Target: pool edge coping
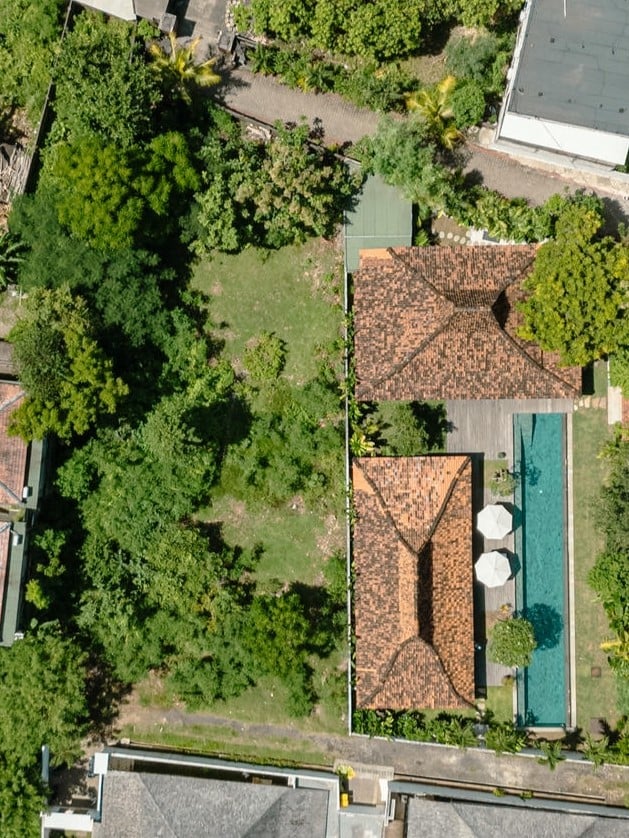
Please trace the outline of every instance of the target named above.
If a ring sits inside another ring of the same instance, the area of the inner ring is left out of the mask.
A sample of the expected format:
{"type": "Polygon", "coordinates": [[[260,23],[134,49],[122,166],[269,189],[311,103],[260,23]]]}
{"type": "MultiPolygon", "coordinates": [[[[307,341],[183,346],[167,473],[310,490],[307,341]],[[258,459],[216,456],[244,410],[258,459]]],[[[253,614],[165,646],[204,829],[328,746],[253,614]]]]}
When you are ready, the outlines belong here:
{"type": "Polygon", "coordinates": [[[572,728],[576,725],[577,717],[576,672],[576,633],[574,535],[573,462],[573,413],[567,413],[566,418],[566,485],[567,507],[567,562],[568,574],[567,585],[569,630],[568,634],[569,642],[568,646],[569,664],[569,700],[568,707],[569,713],[568,726],[572,728]]]}

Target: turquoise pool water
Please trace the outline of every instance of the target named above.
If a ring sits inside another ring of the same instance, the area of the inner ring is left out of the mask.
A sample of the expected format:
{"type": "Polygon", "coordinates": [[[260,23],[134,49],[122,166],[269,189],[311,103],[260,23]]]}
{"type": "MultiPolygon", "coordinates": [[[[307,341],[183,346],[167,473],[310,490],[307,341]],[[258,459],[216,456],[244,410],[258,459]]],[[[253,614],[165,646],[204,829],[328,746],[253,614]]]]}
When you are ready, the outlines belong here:
{"type": "Polygon", "coordinates": [[[566,524],[565,449],[565,419],[563,414],[516,414],[514,418],[514,471],[519,477],[515,495],[516,511],[515,548],[522,567],[516,578],[516,608],[533,623],[538,644],[529,667],[518,673],[518,715],[521,723],[538,726],[557,726],[566,724],[566,687],[565,594],[566,572],[565,533],[566,524]]]}

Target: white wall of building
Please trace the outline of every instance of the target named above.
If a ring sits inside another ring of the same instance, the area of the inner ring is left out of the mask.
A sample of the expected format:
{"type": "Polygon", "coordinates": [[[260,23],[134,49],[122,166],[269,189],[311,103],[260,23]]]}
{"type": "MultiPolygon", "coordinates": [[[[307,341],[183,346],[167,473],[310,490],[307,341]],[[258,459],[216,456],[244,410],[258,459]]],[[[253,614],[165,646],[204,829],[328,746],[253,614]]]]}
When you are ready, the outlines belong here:
{"type": "Polygon", "coordinates": [[[499,131],[499,138],[519,142],[569,155],[603,162],[613,166],[625,164],[629,148],[629,137],[551,121],[513,113],[506,110],[499,131]]]}

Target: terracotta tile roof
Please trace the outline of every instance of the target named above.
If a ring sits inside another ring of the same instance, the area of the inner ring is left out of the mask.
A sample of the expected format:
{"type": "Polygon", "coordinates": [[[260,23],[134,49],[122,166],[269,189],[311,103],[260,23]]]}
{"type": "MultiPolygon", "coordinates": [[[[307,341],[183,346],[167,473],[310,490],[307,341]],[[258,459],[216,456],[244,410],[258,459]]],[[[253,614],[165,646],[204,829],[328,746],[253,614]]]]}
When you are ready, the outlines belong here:
{"type": "Polygon", "coordinates": [[[385,708],[462,708],[474,701],[474,679],[471,463],[469,457],[456,455],[403,458],[360,458],[353,462],[354,500],[357,518],[354,527],[356,666],[356,701],[358,707],[385,708]]]}
{"type": "Polygon", "coordinates": [[[2,620],[4,605],[4,596],[7,570],[10,550],[11,526],[9,522],[0,522],[0,621],[2,620]]]}
{"type": "Polygon", "coordinates": [[[358,382],[355,395],[362,400],[576,398],[581,386],[581,368],[559,367],[557,353],[547,353],[518,337],[516,331],[522,320],[515,304],[525,296],[521,285],[532,269],[537,245],[491,246],[466,246],[456,247],[420,247],[361,252],[360,267],[354,277],[355,353],[358,382]]]}
{"type": "Polygon", "coordinates": [[[26,470],[27,450],[27,445],[18,437],[7,435],[7,430],[12,413],[25,395],[19,384],[8,382],[0,382],[0,506],[12,507],[21,502],[26,470]]]}

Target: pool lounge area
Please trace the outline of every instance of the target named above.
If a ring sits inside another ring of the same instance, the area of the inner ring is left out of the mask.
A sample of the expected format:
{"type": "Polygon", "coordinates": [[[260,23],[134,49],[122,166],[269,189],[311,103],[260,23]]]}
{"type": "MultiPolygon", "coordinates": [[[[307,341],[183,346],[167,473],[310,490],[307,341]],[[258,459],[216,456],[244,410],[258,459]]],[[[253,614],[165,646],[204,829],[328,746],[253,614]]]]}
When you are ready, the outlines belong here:
{"type": "Polygon", "coordinates": [[[517,692],[517,717],[520,724],[536,727],[559,727],[571,724],[569,708],[568,599],[566,449],[566,417],[558,413],[540,414],[514,414],[513,419],[514,470],[519,479],[515,494],[516,523],[515,532],[515,551],[519,557],[521,568],[515,579],[516,609],[527,617],[533,624],[538,645],[529,667],[518,671],[517,692]]]}

